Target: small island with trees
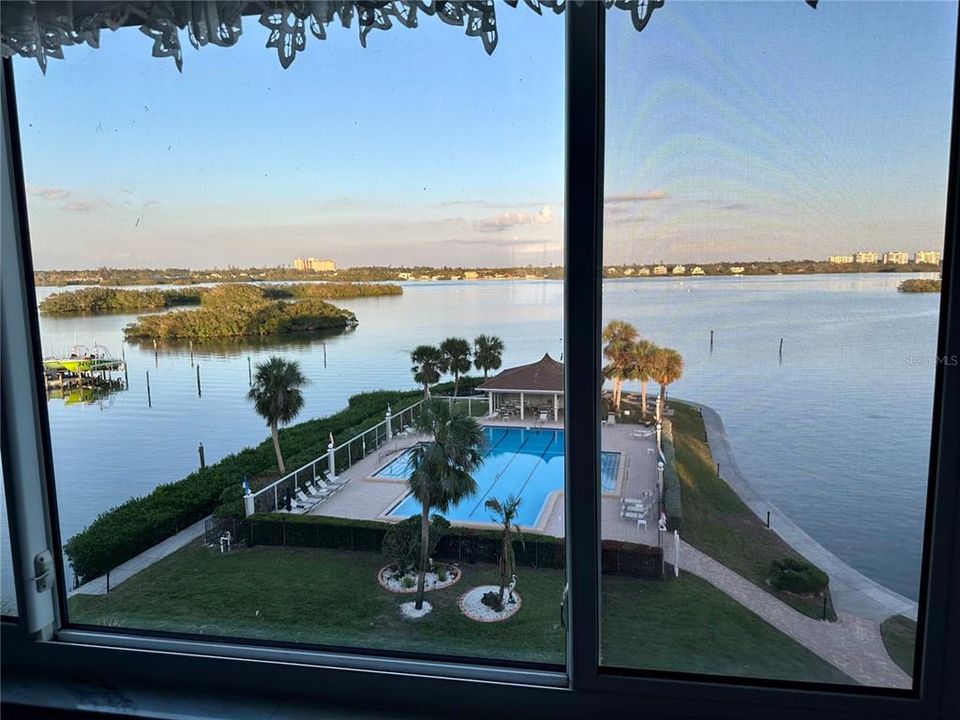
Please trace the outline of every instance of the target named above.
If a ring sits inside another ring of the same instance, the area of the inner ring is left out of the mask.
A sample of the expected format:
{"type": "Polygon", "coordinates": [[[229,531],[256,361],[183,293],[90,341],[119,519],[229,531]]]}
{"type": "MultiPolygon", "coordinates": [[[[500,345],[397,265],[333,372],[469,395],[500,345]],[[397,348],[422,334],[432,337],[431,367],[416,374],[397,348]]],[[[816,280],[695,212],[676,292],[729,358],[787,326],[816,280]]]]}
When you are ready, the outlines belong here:
{"type": "Polygon", "coordinates": [[[311,298],[289,301],[272,299],[269,290],[250,284],[225,284],[203,293],[199,309],[141,316],[123,329],[126,340],[158,339],[169,340],[192,340],[214,338],[276,335],[342,328],[358,324],[354,313],[319,299],[311,298]]]}
{"type": "Polygon", "coordinates": [[[898,292],[909,293],[937,293],[941,292],[941,279],[909,279],[900,283],[898,287],[898,292]]]}

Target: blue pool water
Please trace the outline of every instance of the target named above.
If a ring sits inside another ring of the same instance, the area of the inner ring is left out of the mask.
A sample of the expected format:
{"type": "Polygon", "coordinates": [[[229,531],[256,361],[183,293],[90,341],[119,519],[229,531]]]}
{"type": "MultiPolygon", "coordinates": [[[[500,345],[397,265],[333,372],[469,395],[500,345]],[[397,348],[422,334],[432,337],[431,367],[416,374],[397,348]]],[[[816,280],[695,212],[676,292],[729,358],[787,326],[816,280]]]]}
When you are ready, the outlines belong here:
{"type": "MultiPolygon", "coordinates": [[[[486,427],[484,431],[486,438],[483,463],[473,476],[479,488],[477,493],[449,509],[444,515],[449,520],[471,522],[492,522],[491,512],[483,506],[488,499],[494,497],[502,501],[510,495],[522,497],[518,510],[517,525],[534,526],[549,493],[564,488],[564,434],[563,430],[486,427]]],[[[601,462],[601,486],[605,492],[615,490],[620,458],[620,453],[604,452],[601,462]]],[[[409,449],[375,473],[379,477],[408,477],[411,471],[409,449]]],[[[420,505],[413,496],[408,496],[387,513],[395,517],[406,517],[420,513],[420,505]]]]}

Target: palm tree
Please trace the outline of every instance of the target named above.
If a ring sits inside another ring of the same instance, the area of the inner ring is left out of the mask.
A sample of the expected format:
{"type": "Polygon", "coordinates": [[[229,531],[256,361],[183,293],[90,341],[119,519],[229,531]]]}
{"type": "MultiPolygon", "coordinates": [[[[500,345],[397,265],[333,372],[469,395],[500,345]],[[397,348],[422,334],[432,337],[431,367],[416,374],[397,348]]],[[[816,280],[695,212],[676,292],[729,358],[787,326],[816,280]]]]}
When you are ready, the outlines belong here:
{"type": "Polygon", "coordinates": [[[430,385],[438,382],[444,369],[443,355],[437,347],[428,345],[420,345],[415,348],[410,355],[413,366],[411,370],[417,383],[423,385],[425,398],[430,398],[430,385]]]}
{"type": "Polygon", "coordinates": [[[411,456],[412,471],[408,481],[413,495],[421,503],[421,538],[416,605],[417,610],[422,608],[426,570],[428,561],[429,523],[430,509],[435,508],[442,513],[448,511],[449,507],[476,493],[478,487],[471,474],[483,461],[481,447],[484,441],[483,431],[474,418],[465,415],[442,400],[427,400],[421,407],[421,412],[414,421],[415,430],[433,439],[414,446],[411,456]]]}
{"type": "Polygon", "coordinates": [[[613,400],[615,409],[619,412],[622,387],[630,361],[631,353],[639,333],[633,325],[623,320],[611,320],[602,332],[602,339],[604,343],[603,354],[607,362],[603,369],[603,376],[613,381],[613,400]]]}
{"type": "Polygon", "coordinates": [[[439,348],[443,356],[445,371],[454,374],[454,397],[457,396],[460,377],[461,373],[469,372],[471,365],[471,347],[466,339],[454,337],[449,337],[440,344],[439,348]]]}
{"type": "Polygon", "coordinates": [[[659,384],[659,398],[657,419],[659,422],[664,406],[667,386],[681,378],[683,371],[683,359],[678,351],[668,348],[657,348],[653,354],[651,370],[652,379],[659,384]]]}
{"type": "Polygon", "coordinates": [[[248,399],[254,403],[255,411],[264,419],[270,428],[280,473],[286,473],[279,441],[278,426],[292,421],[299,414],[304,402],[302,388],[310,382],[302,373],[298,362],[286,360],[278,356],[272,356],[264,362],[257,364],[253,384],[248,393],[248,399]]]}
{"type": "Polygon", "coordinates": [[[641,415],[643,419],[647,416],[647,389],[648,383],[652,378],[653,362],[654,354],[658,349],[656,345],[650,341],[641,338],[635,342],[629,357],[629,363],[626,369],[626,375],[627,379],[641,382],[641,400],[642,406],[641,415]]]}
{"type": "Polygon", "coordinates": [[[501,525],[500,583],[499,592],[501,607],[504,599],[504,590],[509,582],[509,578],[515,573],[516,561],[513,544],[514,533],[523,545],[522,532],[518,526],[513,525],[521,499],[510,494],[503,503],[494,498],[487,499],[484,506],[496,514],[496,519],[501,525]]]}
{"type": "Polygon", "coordinates": [[[501,367],[504,344],[502,340],[496,336],[479,335],[474,341],[474,365],[479,370],[483,370],[485,380],[488,376],[488,370],[496,370],[501,367]]]}

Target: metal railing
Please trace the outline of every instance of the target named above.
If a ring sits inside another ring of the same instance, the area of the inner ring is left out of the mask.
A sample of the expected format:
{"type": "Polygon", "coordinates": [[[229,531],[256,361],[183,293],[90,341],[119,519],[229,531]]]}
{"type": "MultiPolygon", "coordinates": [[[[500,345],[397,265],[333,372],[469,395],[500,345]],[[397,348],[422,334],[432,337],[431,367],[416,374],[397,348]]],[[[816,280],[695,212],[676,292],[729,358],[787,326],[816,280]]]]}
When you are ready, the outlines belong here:
{"type": "Polygon", "coordinates": [[[412,426],[413,420],[423,401],[421,400],[401,410],[397,413],[331,449],[311,461],[264,487],[252,493],[253,499],[253,509],[255,513],[275,512],[284,506],[287,491],[295,501],[298,490],[306,487],[305,483],[317,481],[321,477],[330,475],[332,452],[334,475],[338,475],[349,468],[358,461],[381,448],[391,436],[401,432],[403,428],[412,426]],[[391,428],[388,433],[388,422],[391,428]]]}
{"type": "MultiPolygon", "coordinates": [[[[330,476],[332,452],[334,475],[338,475],[347,470],[360,460],[377,451],[380,460],[386,456],[380,451],[389,440],[411,429],[424,401],[420,400],[387,417],[381,422],[334,447],[318,457],[266,486],[252,493],[255,513],[275,512],[283,506],[288,490],[295,502],[297,491],[306,487],[305,482],[315,482],[324,475],[330,476]]],[[[488,397],[465,397],[433,396],[433,399],[444,400],[451,404],[465,409],[467,414],[474,417],[486,415],[489,411],[488,397]]]]}

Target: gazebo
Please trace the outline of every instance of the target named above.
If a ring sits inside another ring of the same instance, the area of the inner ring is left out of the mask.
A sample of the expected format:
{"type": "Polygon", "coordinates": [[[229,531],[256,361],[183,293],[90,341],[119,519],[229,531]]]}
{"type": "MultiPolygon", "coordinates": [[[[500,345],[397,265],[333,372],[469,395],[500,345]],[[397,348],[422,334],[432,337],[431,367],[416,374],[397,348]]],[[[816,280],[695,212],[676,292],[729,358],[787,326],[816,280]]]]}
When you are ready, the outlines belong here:
{"type": "Polygon", "coordinates": [[[519,413],[519,417],[522,421],[528,412],[539,413],[549,413],[552,409],[553,421],[558,421],[563,408],[564,386],[564,365],[545,354],[538,362],[507,369],[481,384],[477,389],[487,392],[491,416],[506,408],[519,413]]]}

